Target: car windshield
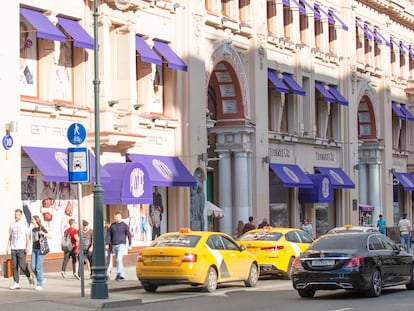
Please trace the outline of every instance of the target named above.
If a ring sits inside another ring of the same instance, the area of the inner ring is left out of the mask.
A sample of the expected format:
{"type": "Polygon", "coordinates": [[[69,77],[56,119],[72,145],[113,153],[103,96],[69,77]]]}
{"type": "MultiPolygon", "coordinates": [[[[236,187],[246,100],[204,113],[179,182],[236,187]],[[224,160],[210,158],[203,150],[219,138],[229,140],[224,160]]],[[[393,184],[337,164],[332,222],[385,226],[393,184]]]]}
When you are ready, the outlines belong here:
{"type": "Polygon", "coordinates": [[[279,240],[282,235],[282,234],[278,232],[260,231],[259,232],[255,232],[247,233],[240,237],[239,240],[242,241],[253,241],[258,240],[275,241],[279,240]]]}
{"type": "Polygon", "coordinates": [[[350,234],[345,234],[343,235],[331,235],[322,237],[317,240],[310,246],[309,250],[323,250],[354,249],[359,249],[366,248],[367,243],[366,242],[366,238],[362,237],[359,235],[354,236],[350,234]]]}
{"type": "Polygon", "coordinates": [[[201,237],[197,235],[190,235],[179,234],[175,235],[169,235],[161,236],[157,239],[152,242],[150,246],[155,247],[195,247],[200,239],[201,237]]]}

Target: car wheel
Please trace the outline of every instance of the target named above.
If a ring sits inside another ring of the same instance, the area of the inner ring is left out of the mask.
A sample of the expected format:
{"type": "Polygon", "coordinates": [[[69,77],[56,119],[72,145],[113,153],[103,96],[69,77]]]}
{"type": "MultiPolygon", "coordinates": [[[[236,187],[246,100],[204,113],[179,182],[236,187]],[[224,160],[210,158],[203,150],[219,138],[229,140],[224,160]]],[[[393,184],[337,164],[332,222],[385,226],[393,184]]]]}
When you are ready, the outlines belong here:
{"type": "Polygon", "coordinates": [[[406,284],[406,289],[409,290],[414,290],[414,265],[412,265],[410,269],[411,269],[411,273],[410,282],[406,284]]]}
{"type": "Polygon", "coordinates": [[[217,273],[215,269],[212,267],[211,266],[208,270],[207,275],[205,280],[203,289],[206,291],[211,293],[215,291],[217,287],[218,279],[217,273]]]}
{"type": "Polygon", "coordinates": [[[371,297],[377,297],[381,295],[382,289],[382,279],[380,271],[377,269],[375,269],[372,274],[371,277],[370,286],[367,292],[367,295],[371,297]]]}
{"type": "Polygon", "coordinates": [[[258,281],[259,276],[258,269],[257,265],[256,264],[252,264],[249,273],[248,278],[245,282],[245,286],[250,287],[255,287],[258,281]]]}
{"type": "Polygon", "coordinates": [[[158,287],[158,285],[150,283],[145,283],[147,282],[143,283],[142,284],[146,292],[151,292],[151,293],[156,291],[158,287]]]}
{"type": "Polygon", "coordinates": [[[300,297],[305,298],[310,298],[314,297],[316,291],[314,290],[297,290],[298,293],[300,297]]]}
{"type": "Polygon", "coordinates": [[[294,259],[295,258],[291,257],[288,264],[287,271],[284,275],[284,279],[289,280],[291,279],[291,270],[293,263],[294,259]]]}

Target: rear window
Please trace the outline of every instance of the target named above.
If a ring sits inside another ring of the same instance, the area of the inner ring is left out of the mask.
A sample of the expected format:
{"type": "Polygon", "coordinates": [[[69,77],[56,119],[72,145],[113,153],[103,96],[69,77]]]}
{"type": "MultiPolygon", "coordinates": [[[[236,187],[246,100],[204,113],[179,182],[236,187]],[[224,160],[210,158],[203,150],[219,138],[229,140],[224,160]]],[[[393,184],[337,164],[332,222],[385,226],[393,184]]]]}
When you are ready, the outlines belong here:
{"type": "Polygon", "coordinates": [[[366,237],[362,237],[359,235],[354,236],[351,234],[346,234],[342,235],[333,235],[322,237],[317,240],[311,245],[309,249],[314,250],[328,250],[333,249],[331,250],[344,249],[359,249],[366,248],[367,243],[366,242],[366,237]]]}
{"type": "Polygon", "coordinates": [[[178,234],[176,235],[171,235],[161,236],[157,239],[152,242],[150,246],[155,247],[195,247],[200,239],[201,237],[197,235],[178,234]]]}
{"type": "Polygon", "coordinates": [[[257,241],[255,240],[275,241],[279,240],[282,235],[282,234],[278,232],[274,232],[262,231],[261,232],[257,232],[247,233],[240,237],[239,240],[242,241],[257,241]]]}

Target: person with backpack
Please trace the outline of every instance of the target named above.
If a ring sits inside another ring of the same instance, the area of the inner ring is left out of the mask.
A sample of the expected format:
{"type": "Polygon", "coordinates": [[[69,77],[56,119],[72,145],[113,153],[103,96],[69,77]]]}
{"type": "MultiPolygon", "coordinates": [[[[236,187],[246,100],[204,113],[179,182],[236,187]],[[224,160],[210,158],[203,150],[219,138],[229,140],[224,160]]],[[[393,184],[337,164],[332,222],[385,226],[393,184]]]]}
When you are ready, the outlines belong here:
{"type": "Polygon", "coordinates": [[[69,228],[66,229],[62,238],[62,248],[64,255],[61,272],[61,276],[65,278],[67,277],[66,270],[67,265],[70,258],[72,259],[72,266],[73,274],[75,278],[80,279],[78,272],[77,274],[79,247],[79,241],[80,241],[77,227],[76,226],[77,224],[75,219],[69,219],[69,228]]]}

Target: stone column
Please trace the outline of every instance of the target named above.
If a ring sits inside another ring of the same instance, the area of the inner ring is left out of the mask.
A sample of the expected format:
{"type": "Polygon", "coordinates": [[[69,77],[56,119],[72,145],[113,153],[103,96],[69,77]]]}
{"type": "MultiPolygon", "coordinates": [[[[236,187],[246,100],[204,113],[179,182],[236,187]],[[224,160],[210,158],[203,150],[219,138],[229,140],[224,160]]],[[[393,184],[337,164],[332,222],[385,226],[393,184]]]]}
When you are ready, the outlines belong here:
{"type": "Polygon", "coordinates": [[[380,178],[380,174],[379,170],[380,166],[379,163],[369,163],[368,167],[369,171],[369,185],[370,183],[369,199],[371,205],[375,206],[375,208],[372,214],[372,223],[374,224],[377,220],[380,213],[382,213],[381,199],[380,178]]]}
{"type": "Polygon", "coordinates": [[[220,220],[220,231],[224,232],[233,236],[232,227],[233,212],[232,191],[232,180],[231,176],[232,171],[231,158],[231,152],[223,152],[219,154],[223,157],[218,161],[219,169],[219,205],[224,211],[224,218],[220,220]]]}
{"type": "MultiPolygon", "coordinates": [[[[235,228],[239,220],[246,222],[248,221],[248,217],[251,216],[252,212],[249,202],[250,184],[249,179],[252,177],[248,169],[248,160],[247,162],[248,153],[245,151],[239,151],[234,153],[234,205],[233,224],[235,228]]],[[[256,218],[255,222],[259,221],[256,218]]]]}

